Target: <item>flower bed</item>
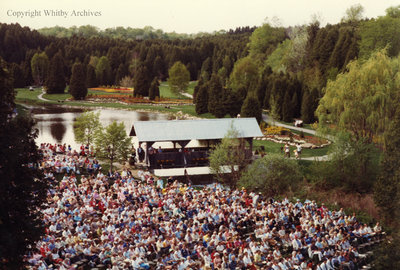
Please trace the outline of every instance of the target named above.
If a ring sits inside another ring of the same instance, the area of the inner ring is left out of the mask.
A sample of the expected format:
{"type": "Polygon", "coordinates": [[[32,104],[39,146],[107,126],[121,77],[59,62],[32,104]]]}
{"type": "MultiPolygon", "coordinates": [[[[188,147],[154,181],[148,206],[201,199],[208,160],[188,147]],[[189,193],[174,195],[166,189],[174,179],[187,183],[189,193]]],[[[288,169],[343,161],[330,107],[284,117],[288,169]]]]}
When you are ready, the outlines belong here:
{"type": "Polygon", "coordinates": [[[123,102],[128,104],[139,103],[164,104],[192,104],[192,100],[173,99],[163,98],[157,98],[157,99],[153,101],[146,98],[140,97],[133,97],[132,95],[120,94],[88,94],[86,99],[89,100],[100,100],[103,102],[115,102],[115,101],[119,102],[123,102]]]}
{"type": "Polygon", "coordinates": [[[133,88],[119,87],[114,88],[102,87],[99,87],[95,88],[90,88],[90,90],[95,91],[102,91],[112,93],[131,93],[133,92],[133,88]]]}
{"type": "Polygon", "coordinates": [[[264,137],[256,138],[258,140],[266,140],[271,141],[276,143],[287,144],[294,146],[300,143],[303,148],[321,148],[330,145],[331,143],[330,141],[319,137],[307,135],[301,136],[297,134],[293,133],[288,129],[281,127],[274,126],[270,126],[265,128],[263,134],[264,132],[264,137]]]}

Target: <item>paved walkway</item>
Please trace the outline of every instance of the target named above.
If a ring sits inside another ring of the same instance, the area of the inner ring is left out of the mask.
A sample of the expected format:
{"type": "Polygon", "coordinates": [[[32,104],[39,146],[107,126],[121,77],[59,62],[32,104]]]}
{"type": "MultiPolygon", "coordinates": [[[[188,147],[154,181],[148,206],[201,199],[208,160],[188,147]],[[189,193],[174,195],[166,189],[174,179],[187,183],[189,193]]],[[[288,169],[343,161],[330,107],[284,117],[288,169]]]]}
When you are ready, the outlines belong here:
{"type": "Polygon", "coordinates": [[[44,89],[42,89],[42,92],[39,96],[38,94],[38,99],[42,100],[43,101],[50,101],[50,100],[43,98],[43,96],[45,93],[44,89]]]}
{"type": "Polygon", "coordinates": [[[186,92],[180,92],[181,95],[188,97],[192,99],[193,99],[193,95],[190,94],[186,92]]]}
{"type": "MultiPolygon", "coordinates": [[[[270,123],[276,126],[280,126],[286,128],[299,131],[304,131],[302,132],[314,135],[316,134],[316,131],[315,130],[299,127],[293,126],[295,125],[290,125],[278,122],[272,119],[268,114],[264,113],[262,115],[263,121],[270,123]]],[[[326,161],[330,159],[329,155],[325,155],[323,156],[303,157],[302,156],[301,160],[306,160],[315,161],[313,160],[320,161],[326,161]]],[[[293,156],[292,159],[295,159],[293,156]]]]}
{"type": "Polygon", "coordinates": [[[316,134],[316,132],[315,130],[299,127],[297,127],[293,125],[284,124],[276,121],[271,118],[268,114],[264,113],[262,115],[263,120],[268,123],[270,123],[276,126],[281,126],[286,128],[295,130],[300,131],[314,135],[316,134]]]}

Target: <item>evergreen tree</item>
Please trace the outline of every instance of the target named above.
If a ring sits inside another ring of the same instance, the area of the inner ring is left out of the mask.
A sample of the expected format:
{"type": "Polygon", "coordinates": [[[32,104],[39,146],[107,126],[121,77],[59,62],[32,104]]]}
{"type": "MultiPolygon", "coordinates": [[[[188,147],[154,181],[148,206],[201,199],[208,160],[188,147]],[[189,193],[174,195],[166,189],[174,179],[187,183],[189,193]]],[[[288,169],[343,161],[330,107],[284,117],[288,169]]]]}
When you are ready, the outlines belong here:
{"type": "Polygon", "coordinates": [[[223,105],[224,97],[224,90],[221,82],[221,78],[216,74],[213,74],[208,84],[208,111],[218,118],[220,118],[224,117],[226,113],[224,109],[224,103],[223,105]]]}
{"type": "Polygon", "coordinates": [[[118,68],[117,72],[116,73],[115,80],[115,84],[119,85],[121,80],[125,76],[127,72],[126,72],[123,64],[121,63],[118,68]]]}
{"type": "Polygon", "coordinates": [[[246,98],[242,106],[240,115],[242,116],[240,117],[254,117],[256,118],[258,123],[260,123],[262,119],[262,110],[258,100],[256,96],[252,93],[250,93],[246,98]]]}
{"type": "Polygon", "coordinates": [[[25,117],[21,114],[16,117],[12,117],[12,113],[15,108],[14,97],[14,91],[12,83],[12,77],[4,61],[0,58],[0,168],[0,269],[23,269],[23,256],[30,252],[37,250],[35,244],[44,234],[43,211],[48,189],[48,181],[45,180],[38,169],[39,155],[35,142],[37,132],[34,128],[34,120],[25,117]]]}
{"type": "Polygon", "coordinates": [[[15,63],[12,63],[10,68],[13,78],[13,84],[14,88],[22,88],[26,86],[25,79],[24,71],[22,70],[21,66],[15,63]]]}
{"type": "Polygon", "coordinates": [[[88,66],[87,64],[86,75],[86,85],[88,88],[92,88],[98,86],[95,70],[93,66],[89,64],[88,66]]]}
{"type": "Polygon", "coordinates": [[[301,107],[301,117],[305,124],[306,123],[311,123],[315,122],[315,115],[314,117],[315,108],[314,101],[312,93],[309,92],[311,91],[306,89],[303,94],[302,102],[301,107]]]}
{"type": "Polygon", "coordinates": [[[111,68],[110,63],[107,57],[105,56],[103,56],[98,60],[95,71],[96,72],[97,82],[101,85],[109,85],[111,82],[111,68]]]}
{"type": "Polygon", "coordinates": [[[62,51],[58,51],[53,57],[50,62],[49,69],[49,71],[46,83],[47,93],[52,94],[60,93],[64,93],[65,87],[65,82],[64,69],[63,58],[61,52],[62,51]]]}
{"type": "Polygon", "coordinates": [[[162,80],[163,79],[166,77],[165,64],[163,60],[160,56],[161,55],[157,55],[154,61],[153,66],[153,73],[162,80]]]}
{"type": "Polygon", "coordinates": [[[202,64],[201,70],[200,71],[200,75],[203,80],[206,81],[210,80],[212,71],[212,64],[211,59],[209,56],[202,64]]]}
{"type": "Polygon", "coordinates": [[[155,77],[152,82],[150,86],[149,93],[149,99],[151,100],[155,100],[156,97],[160,97],[159,88],[160,84],[158,79],[159,78],[155,77]]]}
{"type": "Polygon", "coordinates": [[[286,122],[291,122],[293,118],[293,109],[290,95],[289,91],[290,91],[288,88],[284,96],[282,107],[282,120],[286,122]]]}
{"type": "Polygon", "coordinates": [[[200,115],[208,112],[208,91],[207,86],[208,88],[208,83],[203,83],[205,84],[200,84],[196,94],[195,109],[196,113],[200,115]]]}
{"type": "Polygon", "coordinates": [[[80,100],[85,99],[85,98],[87,94],[86,80],[84,71],[83,66],[81,63],[78,62],[73,65],[72,69],[72,73],[70,82],[70,86],[69,90],[71,95],[72,95],[75,100],[80,100]]]}
{"type": "Polygon", "coordinates": [[[271,115],[275,118],[279,120],[282,120],[282,113],[284,100],[284,96],[286,92],[287,89],[289,88],[290,82],[287,76],[280,74],[280,75],[275,77],[273,83],[270,96],[270,105],[271,115]]]}
{"type": "Polygon", "coordinates": [[[137,96],[148,96],[151,82],[151,78],[149,78],[149,74],[147,69],[146,66],[141,65],[137,70],[134,77],[134,95],[137,96]]]}
{"type": "Polygon", "coordinates": [[[243,102],[242,101],[240,98],[238,93],[231,90],[232,89],[229,89],[225,90],[225,96],[226,96],[223,102],[225,112],[229,114],[231,117],[235,117],[240,113],[243,102]]]}

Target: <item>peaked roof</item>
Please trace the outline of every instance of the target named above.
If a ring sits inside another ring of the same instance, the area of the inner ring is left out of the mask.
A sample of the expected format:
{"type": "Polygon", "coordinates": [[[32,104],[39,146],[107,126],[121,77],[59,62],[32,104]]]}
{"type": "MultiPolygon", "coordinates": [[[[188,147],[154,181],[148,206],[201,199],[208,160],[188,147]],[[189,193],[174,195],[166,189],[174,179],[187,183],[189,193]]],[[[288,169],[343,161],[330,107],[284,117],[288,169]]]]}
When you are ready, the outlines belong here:
{"type": "Polygon", "coordinates": [[[134,122],[129,136],[137,136],[140,143],[141,142],[174,141],[198,140],[217,139],[222,139],[230,129],[232,125],[239,133],[239,138],[247,138],[263,136],[255,118],[224,118],[220,119],[210,119],[188,120],[174,120],[152,121],[140,121],[134,122]]]}

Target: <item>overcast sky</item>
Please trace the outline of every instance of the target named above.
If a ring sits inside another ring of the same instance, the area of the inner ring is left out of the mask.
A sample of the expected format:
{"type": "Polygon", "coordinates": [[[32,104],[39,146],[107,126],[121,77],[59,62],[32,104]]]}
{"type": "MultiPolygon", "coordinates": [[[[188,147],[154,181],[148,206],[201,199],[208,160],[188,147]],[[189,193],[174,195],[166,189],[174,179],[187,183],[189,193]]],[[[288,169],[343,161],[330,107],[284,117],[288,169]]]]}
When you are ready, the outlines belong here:
{"type": "Polygon", "coordinates": [[[232,29],[241,26],[260,26],[267,18],[271,19],[275,17],[279,18],[283,26],[297,25],[308,23],[313,14],[317,14],[323,24],[339,22],[348,7],[360,3],[365,9],[364,16],[370,18],[384,15],[386,8],[400,4],[400,0],[336,0],[332,1],[326,0],[0,0],[0,23],[15,23],[37,29],[42,27],[61,26],[68,27],[73,25],[78,26],[90,24],[102,29],[119,26],[138,28],[149,26],[168,32],[188,33],[207,32],[232,29]],[[56,11],[50,16],[46,16],[45,10],[56,11]],[[84,9],[88,15],[79,16],[84,9]]]}

